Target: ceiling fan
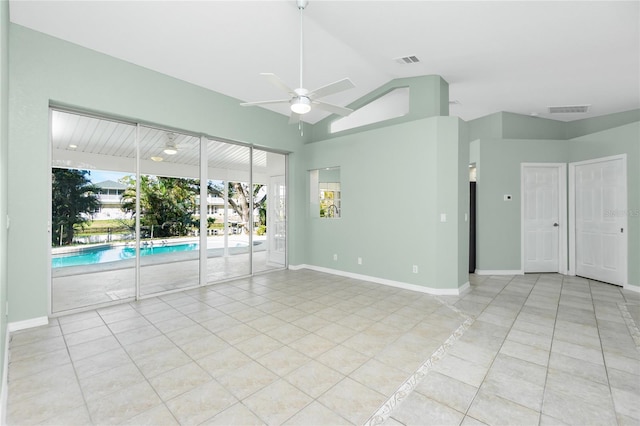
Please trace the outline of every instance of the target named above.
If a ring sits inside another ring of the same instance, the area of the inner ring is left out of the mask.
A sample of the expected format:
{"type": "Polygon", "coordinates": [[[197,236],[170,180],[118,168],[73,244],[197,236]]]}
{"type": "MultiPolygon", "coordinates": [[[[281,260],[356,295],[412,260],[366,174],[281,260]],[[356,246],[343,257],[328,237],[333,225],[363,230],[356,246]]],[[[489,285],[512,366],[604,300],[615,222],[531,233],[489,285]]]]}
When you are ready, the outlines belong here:
{"type": "Polygon", "coordinates": [[[355,87],[351,80],[347,78],[342,79],[311,91],[304,88],[303,83],[303,11],[308,4],[308,0],[296,0],[297,6],[300,12],[300,83],[299,88],[292,89],[278,77],[272,73],[260,73],[273,85],[287,92],[290,97],[286,99],[271,100],[263,101],[241,103],[242,106],[251,106],[273,104],[290,104],[291,114],[289,123],[300,123],[301,116],[309,112],[313,107],[343,116],[349,115],[354,110],[321,101],[317,99],[333,94],[355,87]]]}

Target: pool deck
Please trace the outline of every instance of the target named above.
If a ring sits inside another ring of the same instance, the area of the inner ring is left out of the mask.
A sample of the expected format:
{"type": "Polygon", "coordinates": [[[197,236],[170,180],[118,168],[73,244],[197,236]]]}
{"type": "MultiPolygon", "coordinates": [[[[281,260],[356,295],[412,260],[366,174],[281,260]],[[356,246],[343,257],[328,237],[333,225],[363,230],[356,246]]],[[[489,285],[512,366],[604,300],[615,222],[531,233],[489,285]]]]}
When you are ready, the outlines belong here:
{"type": "MultiPolygon", "coordinates": [[[[135,295],[135,259],[92,265],[52,269],[52,314],[60,314],[73,310],[125,300],[133,299],[135,295]]],[[[140,297],[150,296],[163,292],[184,288],[194,287],[199,284],[199,266],[198,253],[182,252],[141,257],[140,280],[140,297]]],[[[209,249],[206,270],[207,276],[205,282],[212,283],[249,275],[251,272],[247,247],[243,247],[242,253],[230,249],[226,257],[222,249],[209,249]]],[[[254,247],[252,262],[254,273],[283,268],[285,265],[275,265],[267,263],[267,251],[259,245],[254,247]]]]}

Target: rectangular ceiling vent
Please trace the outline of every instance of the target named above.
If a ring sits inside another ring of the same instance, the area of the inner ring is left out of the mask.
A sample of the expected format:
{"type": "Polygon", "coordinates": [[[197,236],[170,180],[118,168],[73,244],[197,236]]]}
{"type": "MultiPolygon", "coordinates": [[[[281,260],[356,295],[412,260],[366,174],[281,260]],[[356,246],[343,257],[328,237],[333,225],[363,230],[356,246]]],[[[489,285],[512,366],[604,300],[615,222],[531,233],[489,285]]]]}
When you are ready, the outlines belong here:
{"type": "Polygon", "coordinates": [[[396,57],[395,61],[401,64],[411,64],[418,63],[421,61],[416,56],[412,55],[413,56],[408,56],[397,58],[396,57]]]}
{"type": "Polygon", "coordinates": [[[550,114],[584,113],[586,113],[589,111],[590,105],[575,105],[571,106],[551,106],[547,108],[550,114]]]}

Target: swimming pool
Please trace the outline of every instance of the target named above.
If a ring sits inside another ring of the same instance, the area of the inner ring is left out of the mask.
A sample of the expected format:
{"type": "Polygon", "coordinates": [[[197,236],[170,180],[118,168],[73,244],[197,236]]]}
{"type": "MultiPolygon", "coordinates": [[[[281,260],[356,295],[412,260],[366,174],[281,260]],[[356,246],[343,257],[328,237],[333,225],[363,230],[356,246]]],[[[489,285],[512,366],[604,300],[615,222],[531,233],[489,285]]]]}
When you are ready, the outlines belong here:
{"type": "MultiPolygon", "coordinates": [[[[126,260],[135,258],[135,247],[127,246],[107,246],[64,254],[56,254],[52,256],[52,268],[56,268],[86,265],[126,260]]],[[[185,244],[167,245],[147,245],[140,248],[140,255],[143,256],[198,250],[199,243],[183,243],[185,244]]]]}

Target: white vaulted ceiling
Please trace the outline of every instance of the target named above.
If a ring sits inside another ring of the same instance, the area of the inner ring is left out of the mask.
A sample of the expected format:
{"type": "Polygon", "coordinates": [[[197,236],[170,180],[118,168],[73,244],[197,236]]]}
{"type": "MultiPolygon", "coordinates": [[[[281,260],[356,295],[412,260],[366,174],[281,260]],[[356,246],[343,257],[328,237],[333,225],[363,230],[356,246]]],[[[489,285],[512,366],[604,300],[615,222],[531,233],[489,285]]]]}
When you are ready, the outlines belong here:
{"type": "MultiPolygon", "coordinates": [[[[345,106],[394,78],[432,74],[441,75],[450,85],[451,114],[469,120],[500,111],[537,115],[566,121],[640,108],[640,3],[636,1],[505,1],[501,2],[469,1],[335,1],[311,0],[305,12],[305,87],[312,89],[348,76],[357,88],[322,99],[345,106]],[[546,107],[591,104],[588,114],[548,114],[546,107]],[[401,66],[394,58],[416,55],[421,63],[401,66]]],[[[295,1],[47,1],[11,0],[9,17],[13,22],[245,101],[265,100],[287,97],[258,76],[262,72],[274,72],[292,87],[298,87],[298,11],[295,1]]],[[[304,121],[316,122],[327,114],[313,110],[304,121]]],[[[288,106],[268,107],[288,116],[288,106]]]]}

